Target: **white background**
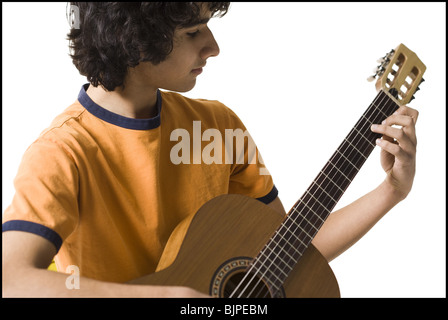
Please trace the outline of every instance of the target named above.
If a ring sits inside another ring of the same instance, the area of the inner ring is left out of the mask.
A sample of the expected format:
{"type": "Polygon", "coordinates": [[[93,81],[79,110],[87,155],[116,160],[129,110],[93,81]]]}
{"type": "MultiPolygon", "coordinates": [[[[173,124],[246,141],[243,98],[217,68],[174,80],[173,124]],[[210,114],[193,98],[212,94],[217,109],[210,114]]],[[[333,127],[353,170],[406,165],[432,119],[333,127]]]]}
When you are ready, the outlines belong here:
{"type": "MultiPolygon", "coordinates": [[[[257,144],[280,192],[280,196],[287,211],[302,194],[376,95],[374,84],[366,81],[376,64],[376,60],[403,42],[427,65],[426,80],[410,106],[420,111],[417,128],[418,138],[417,172],[413,189],[408,198],[393,209],[360,241],[331,263],[344,297],[445,297],[446,257],[446,184],[445,173],[446,159],[445,120],[446,98],[446,26],[445,3],[385,3],[232,3],[229,13],[223,19],[213,19],[209,24],[221,48],[220,56],[210,59],[195,88],[186,96],[220,100],[236,112],[246,125],[257,144]]],[[[52,119],[73,102],[86,78],[79,75],[68,56],[66,3],[3,3],[3,27],[2,188],[2,213],[14,195],[13,180],[23,153],[52,119]]],[[[376,187],[384,178],[377,147],[336,208],[347,204],[376,187]]]]}

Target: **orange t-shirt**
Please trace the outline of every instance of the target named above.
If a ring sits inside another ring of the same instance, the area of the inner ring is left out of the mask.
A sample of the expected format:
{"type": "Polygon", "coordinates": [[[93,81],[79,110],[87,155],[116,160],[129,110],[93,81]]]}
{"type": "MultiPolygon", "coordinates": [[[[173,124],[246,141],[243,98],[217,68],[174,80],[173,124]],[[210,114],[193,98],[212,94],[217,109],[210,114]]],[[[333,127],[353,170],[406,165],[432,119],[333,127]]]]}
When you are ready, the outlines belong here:
{"type": "Polygon", "coordinates": [[[105,281],[124,282],[154,272],[168,238],[178,223],[186,217],[194,213],[207,201],[219,195],[233,193],[246,195],[267,203],[275,199],[278,193],[269,174],[262,163],[252,155],[246,139],[244,144],[226,140],[232,133],[247,132],[242,122],[230,109],[217,101],[186,98],[178,93],[158,91],[158,115],[149,119],[132,119],[115,114],[94,103],[86,93],[89,83],[82,87],[77,101],[56,118],[52,123],[26,151],[14,182],[16,191],[12,204],[4,211],[2,231],[16,230],[35,233],[51,241],[57,249],[55,260],[58,270],[65,272],[68,265],[77,265],[82,276],[105,281]]]}

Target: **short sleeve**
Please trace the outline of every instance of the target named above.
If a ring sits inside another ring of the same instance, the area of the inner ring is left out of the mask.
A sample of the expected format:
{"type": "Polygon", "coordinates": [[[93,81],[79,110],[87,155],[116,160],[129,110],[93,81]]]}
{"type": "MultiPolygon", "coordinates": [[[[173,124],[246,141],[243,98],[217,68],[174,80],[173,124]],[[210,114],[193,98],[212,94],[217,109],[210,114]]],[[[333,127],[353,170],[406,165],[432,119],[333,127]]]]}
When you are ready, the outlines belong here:
{"type": "Polygon", "coordinates": [[[229,193],[236,193],[246,195],[257,199],[267,204],[274,200],[278,195],[278,191],[275,186],[272,178],[264,163],[259,150],[253,139],[247,129],[238,117],[232,112],[235,123],[235,129],[231,130],[226,130],[225,136],[226,146],[226,156],[231,162],[231,173],[229,187],[229,193]]]}
{"type": "Polygon", "coordinates": [[[38,138],[26,151],[22,159],[18,172],[14,181],[15,193],[11,205],[5,210],[2,221],[2,232],[11,231],[21,231],[30,232],[41,236],[52,242],[58,251],[64,239],[68,237],[77,225],[78,217],[78,171],[72,156],[61,144],[48,138],[38,138]]]}

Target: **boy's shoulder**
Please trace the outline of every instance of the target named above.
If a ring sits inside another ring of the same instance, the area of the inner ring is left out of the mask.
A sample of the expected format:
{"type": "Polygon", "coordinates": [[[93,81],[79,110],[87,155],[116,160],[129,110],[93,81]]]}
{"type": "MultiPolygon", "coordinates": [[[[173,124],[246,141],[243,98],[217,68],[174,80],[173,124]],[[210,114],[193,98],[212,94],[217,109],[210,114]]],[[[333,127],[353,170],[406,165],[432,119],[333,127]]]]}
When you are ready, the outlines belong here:
{"type": "Polygon", "coordinates": [[[177,109],[174,111],[185,112],[191,112],[197,114],[201,116],[217,118],[228,118],[234,120],[240,121],[238,117],[233,110],[223,103],[217,100],[206,99],[202,98],[193,98],[187,97],[179,93],[170,91],[161,91],[162,97],[162,108],[167,107],[171,109],[177,109]]]}
{"type": "Polygon", "coordinates": [[[51,132],[58,131],[63,128],[69,126],[73,126],[73,124],[79,124],[80,120],[83,116],[85,114],[86,110],[77,100],[68,107],[61,113],[54,118],[48,127],[41,132],[40,137],[48,136],[51,132]]]}
{"type": "Polygon", "coordinates": [[[162,91],[161,89],[162,101],[170,103],[171,102],[189,104],[198,105],[202,105],[207,107],[214,106],[214,105],[219,106],[223,108],[227,108],[224,104],[217,100],[213,100],[200,98],[191,98],[184,95],[180,93],[171,91],[162,91]]]}

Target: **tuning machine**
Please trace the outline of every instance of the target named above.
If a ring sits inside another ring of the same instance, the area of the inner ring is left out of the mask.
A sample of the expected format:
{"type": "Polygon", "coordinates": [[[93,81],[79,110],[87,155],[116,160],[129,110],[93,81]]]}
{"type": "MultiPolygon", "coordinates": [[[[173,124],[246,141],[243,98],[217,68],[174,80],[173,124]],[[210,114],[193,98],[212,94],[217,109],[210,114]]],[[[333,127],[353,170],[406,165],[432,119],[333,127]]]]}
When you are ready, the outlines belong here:
{"type": "Polygon", "coordinates": [[[375,80],[377,76],[382,76],[387,66],[390,62],[395,50],[392,49],[391,51],[384,56],[378,59],[377,62],[381,64],[380,65],[373,69],[374,75],[368,77],[367,80],[370,82],[375,80]]]}
{"type": "MultiPolygon", "coordinates": [[[[418,87],[426,80],[423,78],[421,78],[421,79],[418,86],[415,88],[415,90],[414,94],[421,89],[418,87]]],[[[411,97],[409,102],[410,102],[415,99],[415,97],[413,94],[412,97],[411,97]]]]}

